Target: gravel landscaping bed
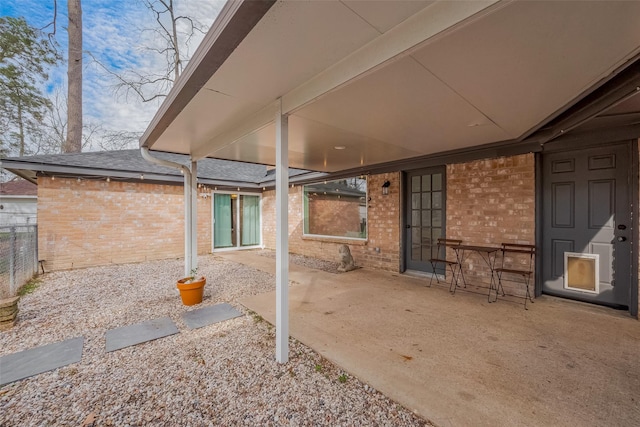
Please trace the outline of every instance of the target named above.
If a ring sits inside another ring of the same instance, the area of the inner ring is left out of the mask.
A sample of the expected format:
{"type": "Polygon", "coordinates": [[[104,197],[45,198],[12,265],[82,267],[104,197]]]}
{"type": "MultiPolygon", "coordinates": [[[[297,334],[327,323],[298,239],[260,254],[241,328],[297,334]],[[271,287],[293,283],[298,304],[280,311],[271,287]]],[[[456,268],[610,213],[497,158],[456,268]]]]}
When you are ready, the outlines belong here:
{"type": "Polygon", "coordinates": [[[183,260],[170,260],[49,273],[43,276],[39,288],[20,299],[18,323],[12,330],[0,333],[0,356],[79,336],[85,336],[82,362],[0,387],[0,426],[62,425],[156,425],[179,426],[234,425],[260,426],[267,425],[388,426],[429,425],[423,420],[332,364],[307,347],[292,339],[289,363],[282,365],[275,361],[275,332],[273,327],[237,303],[242,297],[275,290],[275,281],[272,275],[211,256],[200,257],[200,273],[208,277],[203,304],[190,308],[183,306],[175,288],[175,281],[183,272],[183,260]],[[109,329],[169,315],[179,328],[179,334],[105,354],[105,332],[109,329]],[[246,315],[195,330],[187,329],[180,314],[188,310],[226,301],[246,315]]]}

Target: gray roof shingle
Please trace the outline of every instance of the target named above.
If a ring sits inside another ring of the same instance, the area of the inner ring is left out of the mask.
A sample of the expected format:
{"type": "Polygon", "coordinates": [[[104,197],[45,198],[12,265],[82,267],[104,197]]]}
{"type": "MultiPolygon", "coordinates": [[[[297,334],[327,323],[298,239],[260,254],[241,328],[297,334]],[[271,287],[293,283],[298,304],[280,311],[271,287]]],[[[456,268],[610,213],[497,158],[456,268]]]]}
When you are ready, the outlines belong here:
{"type": "MultiPolygon", "coordinates": [[[[26,170],[37,171],[39,166],[61,166],[71,172],[76,168],[91,169],[93,174],[98,175],[109,176],[115,171],[162,175],[174,177],[180,176],[180,172],[176,169],[152,164],[146,161],[137,149],[126,150],[39,155],[1,159],[0,165],[9,170],[26,170]]],[[[203,179],[259,184],[275,180],[273,172],[264,165],[209,158],[205,158],[198,161],[198,178],[203,179]]],[[[152,156],[185,165],[189,165],[189,157],[185,155],[161,152],[152,152],[152,156]]],[[[289,176],[295,176],[305,174],[309,171],[294,169],[289,169],[289,176]]]]}

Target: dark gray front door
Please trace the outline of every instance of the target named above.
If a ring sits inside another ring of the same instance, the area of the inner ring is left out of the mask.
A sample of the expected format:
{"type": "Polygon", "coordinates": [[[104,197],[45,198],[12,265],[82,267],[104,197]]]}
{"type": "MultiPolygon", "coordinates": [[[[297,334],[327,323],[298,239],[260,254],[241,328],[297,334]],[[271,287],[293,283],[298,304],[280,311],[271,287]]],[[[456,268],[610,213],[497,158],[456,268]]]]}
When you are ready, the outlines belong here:
{"type": "Polygon", "coordinates": [[[407,269],[432,272],[432,267],[429,261],[436,253],[436,243],[438,238],[445,236],[446,198],[446,186],[445,167],[438,167],[407,172],[406,223],[405,256],[407,269]]]}
{"type": "Polygon", "coordinates": [[[630,146],[626,144],[574,151],[543,154],[543,202],[542,289],[545,293],[617,307],[628,307],[630,303],[631,275],[631,237],[630,146]],[[597,254],[599,271],[598,283],[588,278],[595,276],[595,261],[589,254],[597,254]]]}

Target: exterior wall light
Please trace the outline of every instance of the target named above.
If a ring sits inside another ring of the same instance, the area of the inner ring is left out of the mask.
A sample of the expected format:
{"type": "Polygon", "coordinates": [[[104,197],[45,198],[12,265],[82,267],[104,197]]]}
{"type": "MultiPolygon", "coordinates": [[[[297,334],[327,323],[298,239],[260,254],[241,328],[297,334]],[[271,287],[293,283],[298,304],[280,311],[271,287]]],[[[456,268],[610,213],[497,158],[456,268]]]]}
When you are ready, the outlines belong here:
{"type": "Polygon", "coordinates": [[[384,182],[382,186],[382,195],[388,195],[389,191],[389,188],[391,184],[388,180],[384,182]]]}

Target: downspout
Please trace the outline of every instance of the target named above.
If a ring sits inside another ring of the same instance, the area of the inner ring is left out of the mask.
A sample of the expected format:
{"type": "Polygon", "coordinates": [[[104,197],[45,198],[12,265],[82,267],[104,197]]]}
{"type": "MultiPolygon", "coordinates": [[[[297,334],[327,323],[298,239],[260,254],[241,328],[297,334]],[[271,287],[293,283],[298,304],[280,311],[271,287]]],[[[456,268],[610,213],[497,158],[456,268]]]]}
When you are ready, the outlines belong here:
{"type": "MultiPolygon", "coordinates": [[[[153,164],[177,169],[181,170],[184,176],[184,194],[185,242],[184,246],[185,260],[185,277],[191,276],[191,270],[197,267],[197,255],[193,256],[195,244],[194,237],[196,224],[194,218],[195,211],[194,206],[198,200],[192,195],[193,185],[193,179],[191,171],[187,166],[174,162],[153,157],[149,152],[149,148],[144,146],[140,148],[142,157],[148,162],[153,164]]],[[[192,162],[192,166],[196,164],[196,162],[192,162]]]]}

